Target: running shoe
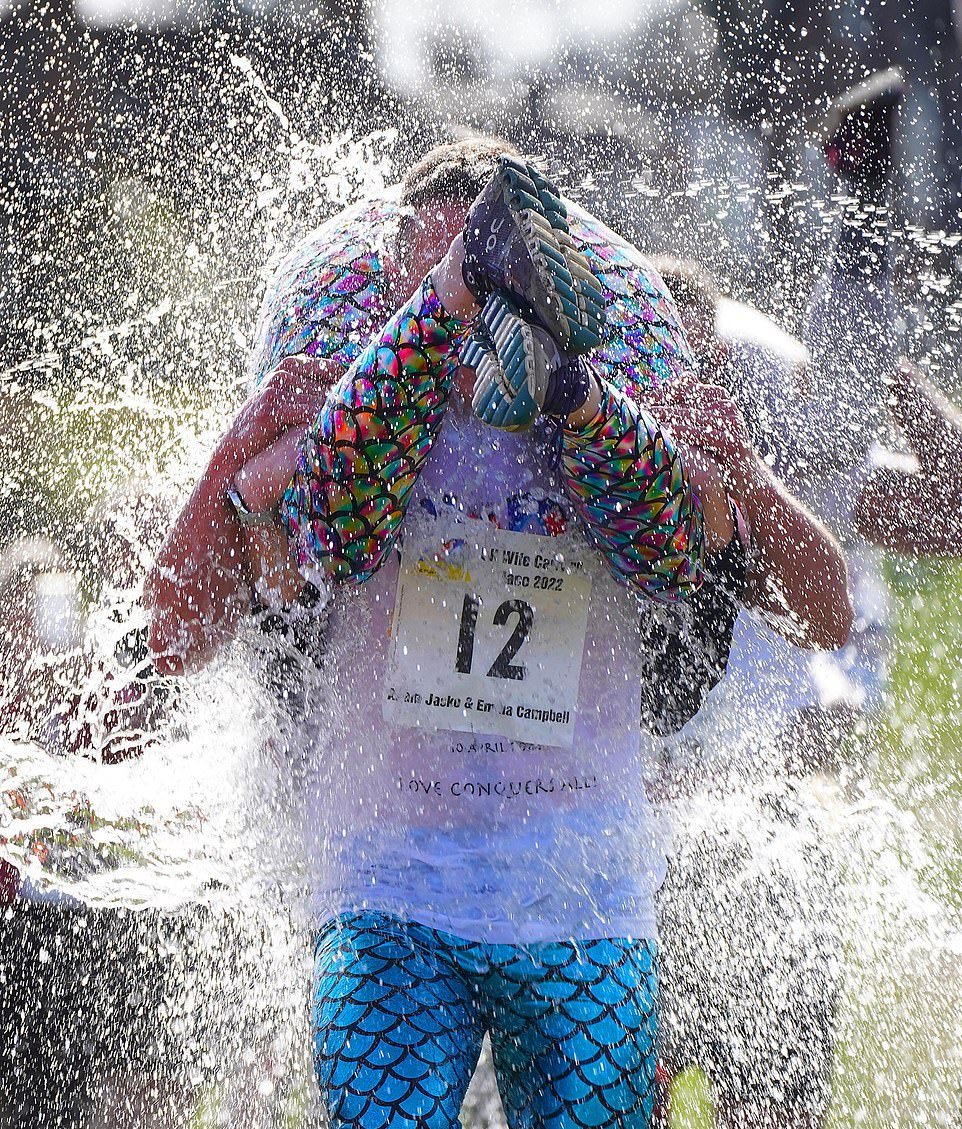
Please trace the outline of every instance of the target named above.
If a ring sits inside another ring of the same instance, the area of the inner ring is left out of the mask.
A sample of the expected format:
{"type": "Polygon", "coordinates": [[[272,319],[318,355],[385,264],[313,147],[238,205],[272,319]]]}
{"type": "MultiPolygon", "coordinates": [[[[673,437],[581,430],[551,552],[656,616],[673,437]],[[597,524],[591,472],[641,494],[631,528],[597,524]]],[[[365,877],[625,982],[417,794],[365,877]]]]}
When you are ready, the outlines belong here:
{"type": "Polygon", "coordinates": [[[499,291],[515,305],[521,317],[547,330],[561,351],[572,357],[588,352],[600,343],[604,315],[604,294],[584,255],[570,238],[566,210],[555,187],[533,166],[503,155],[491,180],[469,210],[464,231],[464,261],[462,272],[466,285],[482,306],[491,294],[499,291]]]}
{"type": "Polygon", "coordinates": [[[462,357],[463,363],[475,369],[476,375],[472,407],[478,418],[492,426],[507,430],[521,430],[530,426],[540,413],[564,417],[581,407],[587,400],[590,388],[590,369],[585,358],[564,356],[546,330],[525,320],[516,305],[496,291],[485,302],[462,357]]]}

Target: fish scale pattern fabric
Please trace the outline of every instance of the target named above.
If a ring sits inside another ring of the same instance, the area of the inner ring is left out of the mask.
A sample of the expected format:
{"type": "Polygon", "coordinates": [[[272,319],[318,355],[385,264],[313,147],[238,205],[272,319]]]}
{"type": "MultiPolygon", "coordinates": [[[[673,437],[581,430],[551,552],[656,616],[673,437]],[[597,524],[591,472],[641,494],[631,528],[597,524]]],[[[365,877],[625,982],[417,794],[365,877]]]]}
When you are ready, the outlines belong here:
{"type": "Polygon", "coordinates": [[[294,545],[299,566],[308,574],[318,570],[326,582],[363,581],[376,571],[395,542],[411,491],[437,434],[450,391],[454,367],[448,360],[465,325],[445,312],[430,281],[425,281],[410,302],[375,336],[357,362],[329,394],[319,416],[301,446],[295,474],[282,502],[281,517],[294,545]]]}
{"type": "MultiPolygon", "coordinates": [[[[601,415],[580,433],[562,433],[564,483],[585,522],[589,536],[615,574],[649,598],[668,602],[685,599],[702,580],[702,513],[670,440],[639,407],[642,400],[692,363],[668,294],[634,249],[594,220],[574,218],[572,229],[584,247],[609,299],[606,313],[616,326],[590,360],[606,385],[601,415]]],[[[304,442],[295,474],[280,511],[304,575],[336,583],[365,581],[378,569],[396,540],[410,493],[438,432],[451,387],[456,349],[467,328],[447,315],[428,280],[405,307],[376,333],[332,392],[304,442]]],[[[332,261],[319,261],[315,306],[304,299],[311,291],[304,268],[298,271],[273,320],[268,353],[276,361],[295,342],[304,351],[347,361],[356,327],[345,311],[355,310],[362,325],[373,315],[379,292],[374,283],[373,257],[365,260],[357,222],[344,228],[332,261]],[[343,353],[338,354],[332,324],[340,318],[343,353]],[[307,328],[294,332],[295,314],[307,328]]]]}
{"type": "Polygon", "coordinates": [[[600,410],[586,428],[562,430],[560,448],[566,491],[583,518],[589,539],[601,553],[615,575],[634,583],[649,598],[665,601],[681,599],[697,590],[703,578],[703,529],[700,506],[684,474],[680,458],[669,437],[642,408],[604,382],[600,410]]]}
{"type": "Polygon", "coordinates": [[[344,210],[305,238],[280,265],[269,286],[262,305],[251,365],[254,385],[259,384],[285,357],[305,355],[329,359],[349,368],[390,314],[385,293],[385,246],[395,239],[401,211],[396,202],[374,199],[344,210]]]}
{"type": "Polygon", "coordinates": [[[623,939],[555,942],[524,946],[471,942],[381,913],[359,913],[336,918],[318,935],[312,1015],[316,1071],[335,1128],[377,1129],[454,1129],[485,1032],[490,1029],[493,1058],[506,1117],[511,1129],[640,1129],[650,1124],[655,1094],[656,975],[654,942],[623,939]]]}
{"type": "Polygon", "coordinates": [[[590,354],[592,365],[600,376],[641,406],[649,402],[651,395],[676,378],[694,375],[697,367],[673,301],[666,286],[652,266],[638,250],[598,220],[575,205],[568,204],[571,236],[585,255],[605,294],[605,322],[601,345],[590,354]]]}
{"type": "MultiPolygon", "coordinates": [[[[330,359],[349,367],[392,312],[386,296],[385,252],[396,234],[402,209],[391,199],[374,199],[344,210],[310,235],[282,263],[264,298],[252,364],[255,385],[286,357],[301,354],[330,359]]],[[[667,382],[695,371],[695,364],[676,309],[664,283],[641,253],[599,221],[568,201],[569,225],[572,238],[587,258],[604,291],[606,301],[602,343],[590,356],[600,375],[640,404],[667,382]]]]}

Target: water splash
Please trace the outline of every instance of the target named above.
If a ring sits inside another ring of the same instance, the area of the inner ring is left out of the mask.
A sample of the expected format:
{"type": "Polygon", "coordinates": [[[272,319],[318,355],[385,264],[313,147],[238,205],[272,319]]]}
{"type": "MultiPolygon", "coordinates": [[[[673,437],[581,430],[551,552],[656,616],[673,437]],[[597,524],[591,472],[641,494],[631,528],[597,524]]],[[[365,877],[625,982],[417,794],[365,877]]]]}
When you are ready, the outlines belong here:
{"type": "MultiPolygon", "coordinates": [[[[6,490],[61,515],[76,506],[89,513],[105,496],[131,493],[131,482],[167,482],[170,507],[178,505],[245,390],[244,356],[259,293],[278,256],[322,216],[389,180],[401,129],[395,126],[359,136],[344,130],[321,144],[305,138],[248,58],[229,52],[218,60],[228,127],[208,158],[223,164],[230,190],[218,204],[171,204],[130,178],[116,182],[108,192],[111,239],[134,246],[133,260],[107,258],[92,290],[120,277],[122,290],[88,303],[71,291],[63,320],[30,325],[32,349],[0,374],[5,407],[19,424],[1,437],[6,490]]],[[[136,761],[110,766],[44,751],[34,723],[2,745],[0,854],[20,864],[36,889],[96,906],[136,906],[163,911],[196,904],[223,913],[219,924],[160,946],[179,968],[179,1003],[171,1005],[170,1025],[202,1060],[201,1039],[188,1023],[191,996],[207,978],[223,989],[224,969],[211,976],[223,951],[243,965],[264,1040],[279,1039],[271,1070],[256,1069],[257,1055],[239,1042],[216,998],[207,1000],[207,1015],[220,1015],[222,1044],[253,1069],[257,1086],[306,1075],[301,995],[307,960],[297,938],[300,871],[289,825],[284,761],[273,761],[267,738],[276,724],[245,659],[238,658],[188,688],[175,725],[136,761]],[[235,916],[254,907],[254,922],[241,929],[235,916]],[[270,1008],[271,976],[283,987],[270,1008]]],[[[751,847],[748,863],[731,877],[730,904],[748,913],[753,879],[780,867],[791,873],[796,851],[818,842],[832,859],[846,968],[833,1125],[957,1124],[959,1067],[958,892],[926,830],[888,793],[869,790],[855,801],[834,790],[794,798],[800,827],[762,818],[752,797],[697,806],[685,816],[693,830],[744,837],[751,847]]],[[[661,212],[660,233],[679,249],[718,246],[720,268],[738,292],[737,267],[753,248],[765,206],[807,215],[810,229],[825,236],[844,202],[791,180],[765,187],[717,166],[719,144],[710,139],[687,155],[702,171],[672,187],[657,167],[619,180],[572,163],[572,179],[590,201],[611,187],[641,224],[661,212]]],[[[920,317],[915,333],[937,371],[950,372],[957,352],[945,339],[958,333],[960,308],[949,263],[960,237],[908,227],[895,234],[909,262],[920,262],[921,293],[938,312],[920,317]]],[[[953,738],[916,700],[897,739],[932,761],[953,738]]],[[[84,559],[80,524],[70,518],[78,561],[97,600],[118,606],[130,592],[129,578],[96,577],[101,556],[84,559]]],[[[795,279],[806,276],[804,263],[778,286],[769,306],[789,328],[797,328],[795,279]]],[[[142,576],[156,530],[127,535],[134,557],[123,564],[142,576]]],[[[124,612],[99,643],[106,658],[131,623],[124,612]]],[[[84,699],[102,688],[101,666],[73,688],[84,699]]],[[[763,915],[755,921],[760,945],[776,926],[763,915]]],[[[490,1101],[477,1122],[500,1116],[490,1101]]],[[[758,160],[746,139],[744,161],[758,160]]]]}

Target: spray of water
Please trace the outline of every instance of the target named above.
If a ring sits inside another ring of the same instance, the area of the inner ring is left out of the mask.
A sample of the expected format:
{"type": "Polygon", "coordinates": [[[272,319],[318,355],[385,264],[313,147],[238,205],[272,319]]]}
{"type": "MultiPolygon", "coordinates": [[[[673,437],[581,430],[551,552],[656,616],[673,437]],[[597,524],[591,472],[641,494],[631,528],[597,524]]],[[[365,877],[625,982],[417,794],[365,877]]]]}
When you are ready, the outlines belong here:
{"type": "MultiPolygon", "coordinates": [[[[29,344],[0,375],[5,420],[0,446],[11,527],[35,532],[60,522],[68,552],[62,575],[80,575],[81,590],[27,587],[42,605],[89,615],[86,631],[18,646],[16,618],[7,627],[0,799],[0,855],[20,867],[35,895],[77,905],[79,921],[107,906],[133,910],[140,942],[166,965],[157,1010],[195,1114],[219,1123],[276,1124],[309,1116],[303,992],[307,974],[302,865],[295,826],[298,743],[265,687],[275,676],[283,643],[266,643],[255,630],[226,658],[149,716],[128,709],[125,740],[140,756],[115,764],[119,691],[130,676],[115,660],[124,639],[141,624],[135,595],[170,511],[179,505],[246,390],[245,359],[259,293],[280,255],[321,218],[393,179],[403,129],[333,133],[322,143],[308,140],[249,59],[230,52],[223,41],[213,51],[220,129],[198,161],[204,176],[222,195],[152,194],[137,179],[114,179],[98,205],[106,234],[100,261],[83,263],[52,317],[22,326],[29,344]]],[[[929,641],[899,658],[887,726],[862,740],[861,773],[787,789],[782,781],[751,783],[680,806],[672,815],[686,829],[688,900],[714,899],[732,932],[692,940],[691,967],[714,977],[712,990],[757,1001],[760,976],[773,1009],[805,991],[807,970],[837,978],[842,1000],[831,1125],[958,1125],[962,995],[958,882],[958,768],[944,757],[955,745],[959,638],[915,593],[941,587],[942,607],[951,608],[958,581],[907,567],[893,579],[900,610],[898,638],[929,641]],[[812,874],[798,860],[818,857],[816,915],[795,938],[780,935],[777,896],[790,901],[812,874]],[[728,863],[716,873],[703,865],[696,846],[705,836],[724,843],[728,863]],[[839,967],[818,966],[836,950],[820,939],[824,930],[841,939],[839,967]],[[731,951],[749,935],[753,951],[731,951]]],[[[623,226],[645,234],[659,223],[678,251],[704,246],[706,227],[717,235],[717,267],[739,293],[731,264],[743,261],[766,214],[775,208],[807,215],[815,246],[845,202],[789,178],[767,186],[749,145],[731,147],[729,162],[710,116],[678,114],[687,121],[690,175],[679,180],[658,164],[614,181],[559,149],[558,163],[589,205],[618,205],[623,226]]],[[[908,227],[896,235],[921,284],[923,313],[911,329],[937,375],[951,372],[961,307],[946,269],[959,237],[908,227]]],[[[768,307],[788,325],[793,289],[818,256],[788,265],[768,307]]],[[[499,1124],[500,1113],[489,1083],[482,1080],[468,1104],[471,1125],[499,1124]]],[[[337,684],[313,684],[315,720],[337,684]]],[[[659,136],[663,109],[630,128],[659,136]]],[[[557,103],[558,132],[571,124],[570,108],[557,103]]]]}

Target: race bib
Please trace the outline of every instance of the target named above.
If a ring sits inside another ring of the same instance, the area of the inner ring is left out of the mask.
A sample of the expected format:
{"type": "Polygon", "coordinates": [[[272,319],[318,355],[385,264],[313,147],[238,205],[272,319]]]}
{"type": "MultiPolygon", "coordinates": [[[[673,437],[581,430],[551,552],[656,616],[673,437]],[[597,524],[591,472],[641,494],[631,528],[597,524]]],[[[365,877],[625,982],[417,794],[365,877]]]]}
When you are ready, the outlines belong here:
{"type": "Polygon", "coordinates": [[[483,522],[470,521],[452,528],[453,538],[446,542],[407,539],[402,549],[383,707],[385,720],[394,724],[492,734],[544,745],[568,747],[572,744],[591,590],[589,551],[573,554],[568,540],[500,530],[483,522]]]}

